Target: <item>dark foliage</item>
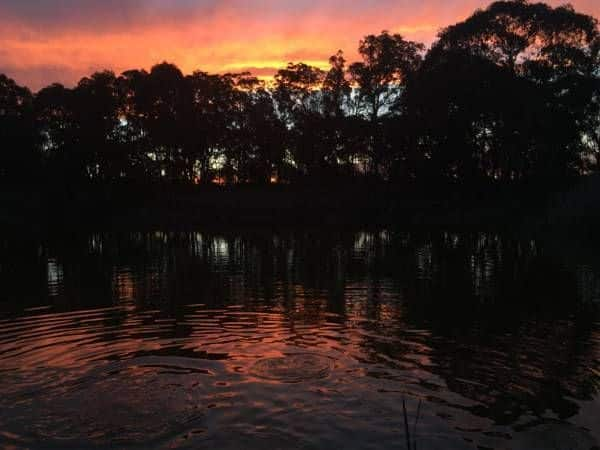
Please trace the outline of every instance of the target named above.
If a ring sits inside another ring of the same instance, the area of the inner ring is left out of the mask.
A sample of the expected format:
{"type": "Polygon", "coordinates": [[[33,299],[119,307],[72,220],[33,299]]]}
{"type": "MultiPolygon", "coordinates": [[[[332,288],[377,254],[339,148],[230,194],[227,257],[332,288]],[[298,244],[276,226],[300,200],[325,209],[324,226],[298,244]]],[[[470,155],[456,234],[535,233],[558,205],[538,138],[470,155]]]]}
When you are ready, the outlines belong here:
{"type": "Polygon", "coordinates": [[[246,73],[215,75],[198,71],[186,76],[174,64],[160,63],[149,71],[131,70],[118,76],[108,71],[93,74],[71,89],[54,83],[35,94],[0,75],[0,178],[10,183],[42,179],[58,184],[137,182],[203,183],[342,182],[362,178],[404,183],[420,182],[430,185],[531,182],[541,180],[552,183],[596,170],[600,148],[600,34],[596,19],[576,12],[569,6],[553,8],[541,3],[514,0],[496,2],[462,22],[442,30],[432,48],[426,51],[424,46],[387,32],[366,36],[359,44],[360,61],[348,65],[341,50],[331,57],[329,72],[301,63],[292,63],[277,73],[272,84],[263,82],[246,73]]]}

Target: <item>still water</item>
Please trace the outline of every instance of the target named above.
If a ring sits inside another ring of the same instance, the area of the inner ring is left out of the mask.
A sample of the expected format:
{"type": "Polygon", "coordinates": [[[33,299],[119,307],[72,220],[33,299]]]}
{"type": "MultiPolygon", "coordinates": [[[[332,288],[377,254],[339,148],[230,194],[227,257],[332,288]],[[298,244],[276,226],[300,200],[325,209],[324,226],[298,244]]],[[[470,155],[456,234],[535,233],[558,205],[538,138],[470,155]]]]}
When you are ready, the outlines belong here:
{"type": "Polygon", "coordinates": [[[600,436],[600,256],[590,243],[563,237],[484,233],[371,231],[257,230],[249,231],[147,232],[36,236],[3,235],[0,246],[0,447],[31,448],[134,448],[405,449],[416,443],[417,449],[598,449],[600,436]]]}

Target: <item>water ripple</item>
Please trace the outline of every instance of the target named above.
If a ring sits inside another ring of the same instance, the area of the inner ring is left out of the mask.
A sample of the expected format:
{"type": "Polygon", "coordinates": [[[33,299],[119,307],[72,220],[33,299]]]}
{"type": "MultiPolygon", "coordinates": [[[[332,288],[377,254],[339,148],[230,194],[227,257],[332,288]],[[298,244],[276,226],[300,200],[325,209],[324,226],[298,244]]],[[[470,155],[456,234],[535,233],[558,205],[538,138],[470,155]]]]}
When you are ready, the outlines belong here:
{"type": "Polygon", "coordinates": [[[595,305],[600,269],[593,261],[574,265],[575,274],[543,257],[544,243],[516,242],[496,234],[431,234],[378,232],[289,235],[214,236],[208,233],[156,233],[115,237],[109,233],[97,234],[72,243],[45,243],[25,271],[45,280],[34,289],[25,282],[5,297],[23,296],[23,303],[0,301],[0,447],[77,447],[204,448],[402,448],[404,440],[403,405],[411,422],[419,418],[415,431],[419,448],[543,448],[551,442],[588,450],[600,440],[600,429],[594,418],[600,415],[600,325],[595,305]]]}

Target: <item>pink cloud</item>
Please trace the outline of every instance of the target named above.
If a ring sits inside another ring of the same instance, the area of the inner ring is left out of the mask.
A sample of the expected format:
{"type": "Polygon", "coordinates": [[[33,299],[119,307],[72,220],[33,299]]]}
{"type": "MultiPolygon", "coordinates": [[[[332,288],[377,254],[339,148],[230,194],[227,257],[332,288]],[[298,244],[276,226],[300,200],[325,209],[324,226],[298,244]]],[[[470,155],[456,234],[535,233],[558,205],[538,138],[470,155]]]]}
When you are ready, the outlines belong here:
{"type": "MultiPolygon", "coordinates": [[[[256,68],[260,75],[267,74],[293,60],[325,65],[329,55],[341,48],[349,59],[355,58],[358,41],[366,34],[388,29],[429,44],[442,27],[464,19],[478,7],[484,7],[489,3],[478,0],[363,0],[350,3],[342,0],[309,1],[241,0],[174,0],[167,2],[156,0],[40,0],[33,2],[18,0],[3,0],[0,7],[0,70],[35,90],[56,80],[70,86],[93,70],[108,68],[118,72],[132,68],[148,68],[155,63],[166,60],[176,63],[185,72],[200,70],[219,72],[256,68]]],[[[596,0],[577,0],[572,3],[580,11],[600,17],[600,2],[596,0]]],[[[551,0],[552,5],[562,4],[562,0],[551,0]]]]}

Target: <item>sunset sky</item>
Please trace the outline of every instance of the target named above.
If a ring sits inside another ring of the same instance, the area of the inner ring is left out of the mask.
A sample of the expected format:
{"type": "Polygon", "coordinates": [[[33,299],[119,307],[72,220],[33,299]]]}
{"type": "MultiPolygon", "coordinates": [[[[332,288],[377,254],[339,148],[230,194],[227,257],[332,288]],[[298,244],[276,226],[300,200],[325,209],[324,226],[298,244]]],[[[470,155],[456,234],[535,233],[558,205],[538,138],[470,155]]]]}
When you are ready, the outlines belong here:
{"type": "MultiPolygon", "coordinates": [[[[0,71],[35,90],[52,82],[73,85],[78,79],[95,71],[108,68],[118,73],[131,68],[150,68],[153,64],[166,60],[180,66],[186,74],[196,70],[219,72],[250,70],[257,75],[268,75],[290,61],[300,61],[324,67],[329,56],[339,49],[344,50],[350,60],[356,59],[357,43],[362,36],[386,29],[429,44],[440,28],[466,18],[475,8],[484,7],[490,2],[478,0],[179,0],[0,0],[0,71]]],[[[600,0],[572,0],[576,10],[600,17],[600,0]]],[[[551,5],[563,4],[563,0],[550,0],[551,5]]]]}

